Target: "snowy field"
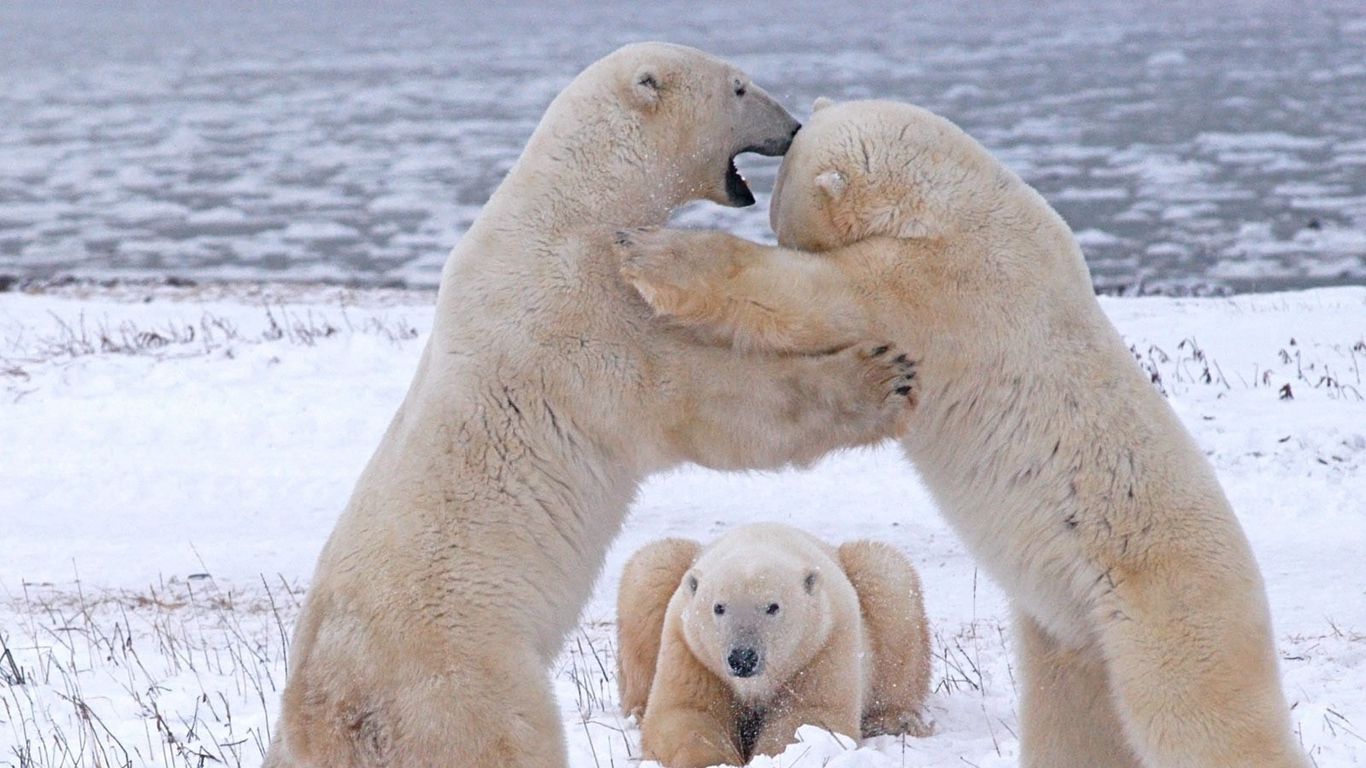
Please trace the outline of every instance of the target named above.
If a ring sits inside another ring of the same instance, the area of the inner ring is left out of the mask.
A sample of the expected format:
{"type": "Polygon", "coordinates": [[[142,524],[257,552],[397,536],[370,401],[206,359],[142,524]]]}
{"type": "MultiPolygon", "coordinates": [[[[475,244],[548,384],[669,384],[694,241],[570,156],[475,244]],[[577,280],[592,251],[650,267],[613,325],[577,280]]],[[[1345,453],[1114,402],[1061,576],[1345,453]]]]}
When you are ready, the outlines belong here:
{"type": "MultiPolygon", "coordinates": [[[[0,766],[258,766],[282,687],[289,634],[320,547],[410,379],[431,321],[430,293],[258,286],[89,292],[76,288],[0,297],[0,766]]],[[[1267,579],[1283,672],[1297,732],[1318,766],[1366,765],[1366,287],[1341,287],[1234,298],[1105,298],[1103,305],[1211,458],[1248,532],[1267,579]]],[[[708,539],[732,525],[763,519],[787,521],[831,539],[878,537],[902,548],[921,569],[934,636],[933,736],[922,739],[879,738],[852,749],[812,729],[783,758],[760,765],[884,768],[891,766],[1015,766],[1018,755],[1017,689],[1003,597],[976,570],[899,453],[889,448],[833,455],[810,471],[727,475],[690,469],[655,478],[643,489],[589,606],[554,672],[574,768],[635,765],[639,733],[615,706],[613,607],[617,574],[628,554],[649,539],[673,534],[708,539]]]]}
{"type": "MultiPolygon", "coordinates": [[[[550,99],[585,65],[626,41],[661,38],[697,46],[735,60],[800,116],[817,95],[912,100],[956,120],[1041,192],[1074,225],[1099,286],[1108,291],[1265,291],[1366,281],[1366,3],[1356,0],[1161,3],[1154,0],[1056,0],[1052,2],[918,3],[884,0],[842,5],[761,2],[700,4],[683,0],[583,3],[366,2],[208,3],[191,0],[0,2],[0,278],[65,274],[435,285],[443,258],[515,158],[550,99]]],[[[777,162],[742,158],[762,204],[746,211],[693,207],[682,220],[767,238],[765,195],[777,162]]]]}

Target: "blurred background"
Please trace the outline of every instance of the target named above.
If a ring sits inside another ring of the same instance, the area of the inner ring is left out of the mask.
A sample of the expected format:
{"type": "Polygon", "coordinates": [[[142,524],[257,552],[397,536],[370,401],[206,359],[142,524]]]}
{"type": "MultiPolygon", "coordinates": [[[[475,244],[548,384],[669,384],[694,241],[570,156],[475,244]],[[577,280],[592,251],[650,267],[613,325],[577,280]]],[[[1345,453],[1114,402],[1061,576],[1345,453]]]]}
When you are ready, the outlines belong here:
{"type": "MultiPolygon", "coordinates": [[[[657,38],[696,46],[733,60],[802,118],[814,97],[883,97],[917,102],[958,122],[1044,194],[1076,230],[1100,291],[1179,294],[1257,291],[1366,282],[1366,3],[1356,0],[1160,4],[1115,0],[949,6],[882,0],[847,7],[762,1],[705,6],[687,2],[597,3],[572,8],[542,3],[337,3],[69,2],[0,4],[0,283],[64,277],[316,281],[363,285],[434,286],[446,254],[515,159],[547,103],[584,66],[624,42],[657,38]]],[[[725,227],[754,238],[769,238],[765,194],[758,205],[742,212],[697,204],[678,215],[685,225],[725,227]]],[[[758,193],[768,192],[777,162],[753,157],[740,161],[758,193]]]]}

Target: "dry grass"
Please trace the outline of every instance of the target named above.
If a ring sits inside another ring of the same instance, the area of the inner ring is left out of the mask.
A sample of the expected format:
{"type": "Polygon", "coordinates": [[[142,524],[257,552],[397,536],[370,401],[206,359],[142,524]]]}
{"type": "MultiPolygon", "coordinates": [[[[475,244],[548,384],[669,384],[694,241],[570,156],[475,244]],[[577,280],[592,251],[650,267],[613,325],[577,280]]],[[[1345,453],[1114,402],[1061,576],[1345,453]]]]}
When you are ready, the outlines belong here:
{"type": "Polygon", "coordinates": [[[236,357],[243,348],[273,345],[313,347],[326,340],[368,335],[396,345],[419,338],[420,330],[403,314],[390,315],[384,308],[359,310],[345,304],[324,308],[263,303],[259,307],[260,315],[245,326],[229,317],[201,309],[197,320],[114,320],[105,315],[93,315],[81,310],[65,316],[49,311],[43,320],[7,329],[0,341],[0,387],[16,402],[33,391],[30,382],[36,370],[45,365],[61,365],[92,356],[130,356],[164,360],[211,356],[236,357]]]}
{"type": "Polygon", "coordinates": [[[1130,351],[1146,376],[1164,396],[1203,386],[1229,391],[1236,387],[1253,390],[1264,389],[1282,401],[1294,399],[1296,391],[1312,389],[1324,391],[1330,399],[1357,402],[1366,398],[1361,369],[1366,362],[1366,341],[1361,340],[1332,344],[1318,344],[1308,350],[1292,337],[1275,353],[1275,360],[1253,366],[1248,370],[1235,370],[1227,374],[1217,360],[1209,356],[1195,337],[1181,339],[1173,352],[1152,343],[1141,349],[1136,345],[1130,345],[1130,351]]]}
{"type": "Polygon", "coordinates": [[[11,744],[0,763],[18,768],[169,766],[259,766],[269,739],[269,717],[283,681],[287,643],[286,627],[292,626],[301,592],[297,585],[264,583],[250,593],[221,589],[206,574],[140,591],[87,594],[78,581],[73,590],[28,583],[6,608],[8,614],[0,628],[0,739],[11,744]]]}
{"type": "MultiPolygon", "coordinates": [[[[304,588],[278,577],[247,588],[222,588],[206,573],[136,591],[89,591],[79,582],[61,586],[27,583],[0,608],[0,765],[12,768],[128,768],[151,765],[192,768],[258,766],[264,757],[287,663],[289,635],[297,616],[304,588]]],[[[551,673],[563,702],[573,702],[570,743],[587,749],[587,759],[600,768],[637,765],[640,761],[638,730],[620,712],[617,699],[615,629],[610,622],[588,622],[577,629],[551,673]]],[[[992,622],[975,622],[935,635],[936,697],[972,697],[993,733],[1012,725],[989,714],[987,701],[992,679],[982,665],[999,666],[1007,647],[1005,629],[992,622]]]]}

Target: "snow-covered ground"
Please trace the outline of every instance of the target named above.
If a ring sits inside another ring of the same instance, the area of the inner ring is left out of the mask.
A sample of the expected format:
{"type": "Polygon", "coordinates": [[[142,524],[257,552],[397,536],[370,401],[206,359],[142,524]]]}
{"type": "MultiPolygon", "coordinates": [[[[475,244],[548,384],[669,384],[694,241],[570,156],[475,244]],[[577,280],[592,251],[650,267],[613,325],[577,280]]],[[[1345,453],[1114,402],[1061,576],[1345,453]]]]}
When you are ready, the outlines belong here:
{"type": "MultiPolygon", "coordinates": [[[[408,1],[400,8],[360,0],[244,4],[168,0],[0,2],[0,273],[47,277],[62,273],[333,281],[434,286],[444,255],[509,168],[550,99],[585,65],[626,41],[662,39],[701,47],[735,61],[800,116],[816,96],[902,99],[922,104],[958,122],[1045,196],[1080,233],[1098,284],[1107,288],[1265,290],[1360,282],[1366,270],[1366,2],[1345,0],[1162,3],[1151,0],[999,0],[989,3],[919,3],[879,0],[842,4],[834,20],[829,3],[656,1],[646,9],[628,0],[577,3],[408,1]]],[[[748,210],[691,207],[682,220],[767,237],[766,204],[748,210]]],[[[743,157],[762,203],[778,162],[743,157]]]]}
{"type": "MultiPolygon", "coordinates": [[[[0,295],[0,765],[258,765],[282,684],[288,635],[320,546],[409,381],[431,320],[430,293],[239,286],[217,288],[93,291],[73,287],[38,295],[0,295]]],[[[1214,299],[1105,299],[1102,303],[1215,464],[1253,543],[1268,583],[1286,688],[1299,735],[1319,766],[1366,765],[1366,328],[1366,288],[1349,287],[1214,299]]],[[[730,526],[759,519],[785,520],[833,540],[873,536],[901,547],[921,569],[935,638],[934,735],[924,739],[879,738],[850,751],[813,729],[787,755],[764,766],[1014,766],[1018,755],[1017,695],[1006,609],[999,591],[979,575],[900,454],[888,448],[835,454],[809,471],[726,475],[691,468],[655,478],[644,489],[555,675],[574,767],[631,765],[639,732],[616,711],[612,620],[616,578],[627,555],[647,540],[672,534],[708,539],[730,526]]]]}

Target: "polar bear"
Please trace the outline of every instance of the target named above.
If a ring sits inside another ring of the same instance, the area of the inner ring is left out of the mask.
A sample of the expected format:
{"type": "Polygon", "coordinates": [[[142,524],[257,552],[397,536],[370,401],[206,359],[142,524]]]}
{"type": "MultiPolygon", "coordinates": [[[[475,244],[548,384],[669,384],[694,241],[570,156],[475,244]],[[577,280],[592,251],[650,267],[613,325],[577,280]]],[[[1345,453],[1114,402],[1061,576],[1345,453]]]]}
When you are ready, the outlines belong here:
{"type": "Polygon", "coordinates": [[[929,636],[918,575],[910,562],[890,545],[868,541],[847,542],[836,549],[805,532],[779,523],[758,523],[734,529],[705,548],[690,540],[667,539],[651,543],[633,555],[623,570],[618,596],[618,677],[623,709],[641,720],[643,754],[669,768],[746,764],[754,754],[779,754],[802,724],[814,724],[850,736],[907,733],[925,735],[920,715],[929,687],[930,659],[929,636]]]}
{"type": "Polygon", "coordinates": [[[768,467],[811,461],[835,447],[870,443],[895,433],[913,405],[912,363],[888,345],[871,341],[811,356],[743,355],[694,344],[662,323],[621,279],[612,234],[621,225],[664,223],[675,206],[697,198],[744,206],[754,201],[732,160],[741,151],[782,154],[799,124],[740,71],[695,49],[662,44],[627,45],[587,68],[552,102],[524,152],[448,259],[443,272],[433,327],[414,380],[323,550],[294,638],[280,721],[268,766],[564,766],[562,726],[546,673],[578,615],[641,479],[685,460],[716,468],[768,467]]]}
{"type": "Polygon", "coordinates": [[[1165,399],[1148,383],[1095,299],[1086,263],[1067,225],[1039,195],[952,123],[909,104],[869,102],[820,103],[782,165],[770,215],[781,247],[764,247],[720,233],[661,231],[631,234],[624,272],[659,311],[710,336],[752,350],[789,352],[837,347],[853,335],[878,334],[921,353],[921,403],[903,440],[904,449],[971,552],[1008,594],[1016,611],[1023,681],[1022,764],[1040,768],[1306,766],[1290,727],[1263,582],[1247,540],[1210,466],[1165,399]]]}

